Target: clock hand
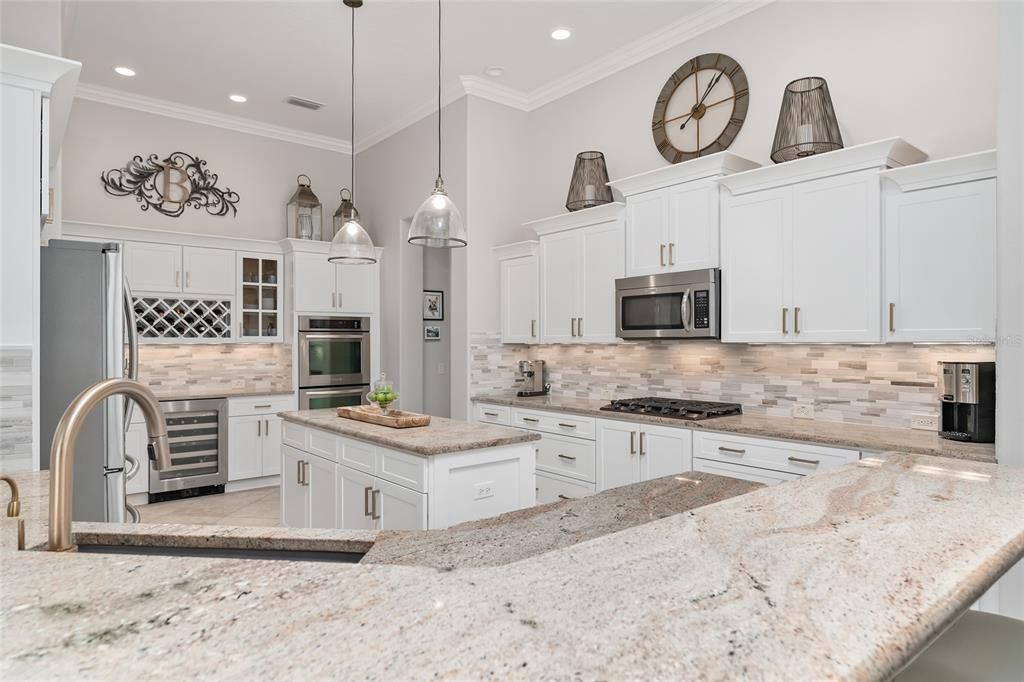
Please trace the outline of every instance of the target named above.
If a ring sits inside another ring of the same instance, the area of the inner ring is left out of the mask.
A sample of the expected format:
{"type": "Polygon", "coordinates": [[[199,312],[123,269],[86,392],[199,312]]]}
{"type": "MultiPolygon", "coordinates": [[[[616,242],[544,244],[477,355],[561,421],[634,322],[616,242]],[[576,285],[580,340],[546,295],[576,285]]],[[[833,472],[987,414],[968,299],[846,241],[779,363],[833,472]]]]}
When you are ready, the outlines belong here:
{"type": "MultiPolygon", "coordinates": [[[[719,81],[724,75],[724,69],[710,81],[699,101],[694,107],[694,110],[701,105],[719,81]]],[[[693,109],[688,117],[681,125],[679,130],[684,130],[686,125],[693,116],[693,109]]]]}

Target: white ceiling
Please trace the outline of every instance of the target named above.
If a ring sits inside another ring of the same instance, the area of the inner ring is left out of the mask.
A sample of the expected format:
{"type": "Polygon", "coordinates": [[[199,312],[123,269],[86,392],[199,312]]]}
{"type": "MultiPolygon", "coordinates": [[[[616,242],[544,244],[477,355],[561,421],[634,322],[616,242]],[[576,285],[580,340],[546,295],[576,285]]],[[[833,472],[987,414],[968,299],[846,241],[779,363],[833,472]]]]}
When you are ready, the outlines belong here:
{"type": "MultiPolygon", "coordinates": [[[[348,141],[350,10],[337,0],[246,1],[90,0],[65,3],[64,55],[82,62],[84,83],[348,141]],[[319,112],[298,109],[283,102],[291,94],[325,103],[319,112]],[[136,70],[136,78],[123,78],[112,71],[119,64],[136,70]],[[249,102],[235,105],[226,98],[231,93],[245,94],[249,102]]],[[[460,90],[460,76],[469,75],[513,99],[543,93],[547,100],[559,94],[559,83],[567,82],[646,45],[670,28],[702,23],[723,4],[722,0],[691,2],[684,0],[583,0],[554,2],[545,0],[444,0],[444,85],[448,95],[460,90]],[[570,26],[573,38],[559,42],[548,37],[552,28],[570,26]],[[483,73],[491,65],[505,68],[505,76],[492,79],[483,73]]],[[[357,148],[429,112],[436,88],[436,3],[426,0],[368,0],[356,13],[357,148]]]]}

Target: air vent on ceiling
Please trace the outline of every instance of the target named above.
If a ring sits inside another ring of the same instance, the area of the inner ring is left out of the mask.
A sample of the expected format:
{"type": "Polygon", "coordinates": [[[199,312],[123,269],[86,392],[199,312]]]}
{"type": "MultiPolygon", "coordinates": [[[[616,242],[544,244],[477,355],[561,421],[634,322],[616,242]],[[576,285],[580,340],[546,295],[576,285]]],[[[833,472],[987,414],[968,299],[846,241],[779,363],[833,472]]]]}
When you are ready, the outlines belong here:
{"type": "Polygon", "coordinates": [[[286,101],[288,104],[312,110],[319,110],[324,106],[323,103],[307,99],[294,96],[289,96],[286,101]]]}

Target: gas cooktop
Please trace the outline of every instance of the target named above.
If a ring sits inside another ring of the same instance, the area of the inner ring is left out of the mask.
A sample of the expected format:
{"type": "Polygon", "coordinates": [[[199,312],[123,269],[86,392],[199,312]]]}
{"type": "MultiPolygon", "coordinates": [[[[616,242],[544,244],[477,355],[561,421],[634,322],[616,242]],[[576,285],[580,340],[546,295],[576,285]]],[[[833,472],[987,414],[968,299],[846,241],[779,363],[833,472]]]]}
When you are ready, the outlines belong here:
{"type": "Polygon", "coordinates": [[[741,405],[736,403],[728,403],[694,400],[688,400],[653,397],[614,400],[608,405],[599,409],[609,411],[667,417],[693,421],[703,420],[723,416],[742,414],[741,405]]]}

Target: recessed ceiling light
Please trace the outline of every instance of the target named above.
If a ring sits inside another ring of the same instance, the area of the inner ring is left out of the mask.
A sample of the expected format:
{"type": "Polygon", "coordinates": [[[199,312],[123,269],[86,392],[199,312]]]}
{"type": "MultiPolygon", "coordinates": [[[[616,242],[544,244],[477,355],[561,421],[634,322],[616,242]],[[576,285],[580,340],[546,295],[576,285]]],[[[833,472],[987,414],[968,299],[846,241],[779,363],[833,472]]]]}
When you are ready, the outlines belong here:
{"type": "Polygon", "coordinates": [[[550,34],[552,39],[560,41],[565,40],[571,37],[571,30],[563,27],[554,29],[550,34]]]}
{"type": "Polygon", "coordinates": [[[492,77],[501,77],[505,72],[505,68],[498,66],[493,66],[486,69],[485,72],[486,75],[492,77]]]}
{"type": "Polygon", "coordinates": [[[118,66],[113,69],[117,74],[126,77],[133,77],[137,74],[133,69],[126,67],[122,66],[118,66]]]}
{"type": "Polygon", "coordinates": [[[243,103],[247,102],[247,97],[243,96],[245,95],[236,94],[229,95],[229,99],[233,102],[239,103],[243,103]]]}

